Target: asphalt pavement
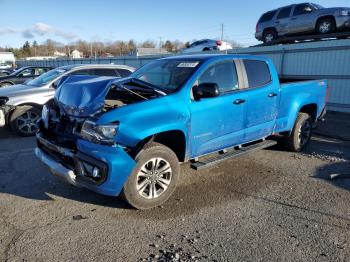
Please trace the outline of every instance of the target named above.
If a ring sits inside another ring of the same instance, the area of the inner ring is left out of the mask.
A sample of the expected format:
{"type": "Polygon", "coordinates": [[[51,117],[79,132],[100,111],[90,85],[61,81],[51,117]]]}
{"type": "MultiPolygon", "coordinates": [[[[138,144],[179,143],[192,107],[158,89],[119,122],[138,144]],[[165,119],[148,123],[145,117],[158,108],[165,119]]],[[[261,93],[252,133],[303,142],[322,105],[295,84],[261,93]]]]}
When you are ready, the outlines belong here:
{"type": "Polygon", "coordinates": [[[315,136],[304,153],[291,153],[277,146],[224,162],[212,168],[201,171],[190,170],[189,164],[183,164],[180,182],[173,197],[161,207],[145,211],[139,211],[129,208],[120,198],[102,196],[84,189],[74,187],[49,174],[48,169],[37,160],[33,152],[36,141],[32,138],[19,138],[3,129],[0,133],[0,260],[11,261],[248,261],[349,261],[350,249],[350,142],[332,138],[328,131],[315,136]]]}

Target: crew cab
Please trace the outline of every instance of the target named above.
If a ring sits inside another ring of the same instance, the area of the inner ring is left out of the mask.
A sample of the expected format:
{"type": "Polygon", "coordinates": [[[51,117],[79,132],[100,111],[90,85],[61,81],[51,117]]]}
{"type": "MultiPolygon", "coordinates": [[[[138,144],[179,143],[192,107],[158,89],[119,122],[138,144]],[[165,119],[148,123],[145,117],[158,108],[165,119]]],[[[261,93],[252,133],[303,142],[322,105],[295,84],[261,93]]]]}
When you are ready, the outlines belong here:
{"type": "Polygon", "coordinates": [[[219,159],[225,159],[258,148],[270,146],[276,143],[276,136],[290,151],[302,151],[310,140],[312,128],[325,113],[327,90],[327,80],[291,82],[280,81],[271,59],[246,55],[216,55],[176,56],[153,61],[138,69],[128,78],[113,80],[103,77],[88,81],[83,78],[67,80],[57,91],[52,102],[44,106],[37,141],[36,155],[54,174],[79,187],[84,187],[99,193],[112,196],[120,195],[135,208],[146,209],[160,205],[167,200],[174,191],[179,178],[180,168],[179,163],[190,161],[195,169],[214,163],[219,159]]]}

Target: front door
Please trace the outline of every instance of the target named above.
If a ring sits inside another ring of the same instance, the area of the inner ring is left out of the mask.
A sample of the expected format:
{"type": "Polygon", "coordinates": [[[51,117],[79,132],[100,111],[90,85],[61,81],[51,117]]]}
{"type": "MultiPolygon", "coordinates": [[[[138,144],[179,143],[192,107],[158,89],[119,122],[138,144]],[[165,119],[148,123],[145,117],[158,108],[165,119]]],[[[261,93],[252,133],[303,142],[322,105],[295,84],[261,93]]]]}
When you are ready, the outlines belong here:
{"type": "Polygon", "coordinates": [[[314,30],[314,26],[315,18],[313,14],[314,10],[314,9],[311,5],[307,4],[299,4],[295,6],[292,17],[290,18],[290,22],[288,28],[289,34],[296,34],[309,32],[314,30]]]}
{"type": "Polygon", "coordinates": [[[239,86],[236,68],[233,59],[224,61],[216,62],[208,67],[198,79],[196,84],[207,83],[215,83],[219,86],[220,93],[219,97],[202,99],[198,101],[192,100],[190,105],[191,117],[191,130],[190,134],[191,140],[191,158],[192,158],[222,149],[235,145],[240,144],[244,136],[244,126],[246,110],[245,103],[247,99],[245,93],[239,90],[239,86]]]}

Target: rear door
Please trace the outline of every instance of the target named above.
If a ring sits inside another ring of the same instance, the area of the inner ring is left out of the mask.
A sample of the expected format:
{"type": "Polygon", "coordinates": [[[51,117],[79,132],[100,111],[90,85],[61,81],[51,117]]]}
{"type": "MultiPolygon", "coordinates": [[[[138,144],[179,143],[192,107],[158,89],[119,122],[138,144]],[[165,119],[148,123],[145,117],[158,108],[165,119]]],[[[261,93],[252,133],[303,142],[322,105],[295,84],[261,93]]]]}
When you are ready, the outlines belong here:
{"type": "Polygon", "coordinates": [[[279,84],[273,81],[269,67],[269,65],[264,60],[251,60],[245,59],[243,63],[248,81],[248,85],[245,92],[247,96],[247,111],[244,141],[249,142],[266,137],[272,134],[275,126],[277,116],[279,99],[279,84]]]}
{"type": "Polygon", "coordinates": [[[190,138],[191,144],[191,158],[195,157],[235,145],[240,144],[244,136],[244,127],[246,107],[245,108],[246,95],[240,91],[239,77],[235,64],[233,60],[226,60],[224,61],[216,62],[208,67],[198,79],[196,84],[207,83],[215,83],[219,86],[220,92],[220,96],[213,98],[208,98],[197,101],[193,100],[190,104],[191,118],[190,138]]]}

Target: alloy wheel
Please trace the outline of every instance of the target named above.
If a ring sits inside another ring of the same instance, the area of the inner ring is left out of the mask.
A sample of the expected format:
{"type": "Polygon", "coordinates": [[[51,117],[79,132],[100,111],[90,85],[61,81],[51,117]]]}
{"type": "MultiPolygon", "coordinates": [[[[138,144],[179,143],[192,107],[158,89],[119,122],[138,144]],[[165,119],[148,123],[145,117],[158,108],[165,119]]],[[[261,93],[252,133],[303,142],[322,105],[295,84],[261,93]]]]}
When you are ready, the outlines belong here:
{"type": "Polygon", "coordinates": [[[36,113],[31,111],[27,111],[16,119],[16,123],[19,130],[24,133],[28,134],[32,134],[36,132],[38,129],[36,123],[36,121],[41,117],[36,113]]]}
{"type": "Polygon", "coordinates": [[[309,121],[305,121],[301,126],[299,130],[299,142],[302,147],[306,145],[310,138],[311,134],[311,129],[312,129],[311,125],[309,121]]]}
{"type": "Polygon", "coordinates": [[[158,157],[157,158],[153,158],[147,161],[141,168],[137,174],[137,178],[136,182],[137,190],[140,196],[147,199],[153,199],[157,198],[163,194],[168,188],[171,182],[172,176],[172,170],[170,165],[168,161],[162,158],[158,157]]]}

